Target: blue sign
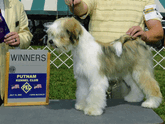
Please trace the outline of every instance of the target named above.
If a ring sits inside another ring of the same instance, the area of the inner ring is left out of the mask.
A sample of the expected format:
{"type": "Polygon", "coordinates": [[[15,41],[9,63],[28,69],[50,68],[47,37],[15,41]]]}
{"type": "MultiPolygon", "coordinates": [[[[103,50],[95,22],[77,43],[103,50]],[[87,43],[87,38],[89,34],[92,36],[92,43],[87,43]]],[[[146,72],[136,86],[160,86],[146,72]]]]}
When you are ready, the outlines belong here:
{"type": "Polygon", "coordinates": [[[45,98],[46,96],[46,78],[47,78],[46,74],[40,73],[24,73],[26,74],[20,73],[22,74],[16,73],[18,74],[9,74],[9,78],[8,91],[8,99],[13,98],[11,99],[16,98],[45,98]]]}

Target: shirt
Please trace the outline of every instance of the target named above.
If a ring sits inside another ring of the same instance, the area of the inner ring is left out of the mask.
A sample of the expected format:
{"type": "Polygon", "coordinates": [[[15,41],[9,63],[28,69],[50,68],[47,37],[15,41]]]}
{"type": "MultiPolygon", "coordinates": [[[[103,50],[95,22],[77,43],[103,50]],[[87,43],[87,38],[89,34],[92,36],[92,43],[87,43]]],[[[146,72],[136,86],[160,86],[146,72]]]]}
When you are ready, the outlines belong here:
{"type": "MultiPolygon", "coordinates": [[[[87,14],[79,18],[84,19],[87,17],[88,14],[90,17],[89,28],[89,32],[93,35],[95,39],[101,42],[105,43],[109,43],[117,39],[123,35],[133,26],[140,26],[144,31],[145,23],[144,24],[145,19],[143,13],[145,6],[155,4],[155,1],[153,0],[81,0],[87,4],[88,8],[87,14]]],[[[159,18],[155,18],[155,19],[160,20],[159,18]]]]}

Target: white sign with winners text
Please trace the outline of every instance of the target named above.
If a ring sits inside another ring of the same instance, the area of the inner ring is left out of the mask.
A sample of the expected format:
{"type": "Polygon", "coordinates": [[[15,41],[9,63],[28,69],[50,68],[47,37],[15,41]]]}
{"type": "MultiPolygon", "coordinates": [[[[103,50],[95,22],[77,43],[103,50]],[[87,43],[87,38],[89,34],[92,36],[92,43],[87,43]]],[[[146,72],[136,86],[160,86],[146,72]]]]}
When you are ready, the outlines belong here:
{"type": "Polygon", "coordinates": [[[5,93],[5,97],[4,106],[27,105],[47,105],[49,100],[48,101],[49,89],[49,83],[50,63],[50,52],[49,54],[47,50],[11,50],[7,53],[7,57],[6,64],[9,66],[6,66],[6,71],[5,93]]]}

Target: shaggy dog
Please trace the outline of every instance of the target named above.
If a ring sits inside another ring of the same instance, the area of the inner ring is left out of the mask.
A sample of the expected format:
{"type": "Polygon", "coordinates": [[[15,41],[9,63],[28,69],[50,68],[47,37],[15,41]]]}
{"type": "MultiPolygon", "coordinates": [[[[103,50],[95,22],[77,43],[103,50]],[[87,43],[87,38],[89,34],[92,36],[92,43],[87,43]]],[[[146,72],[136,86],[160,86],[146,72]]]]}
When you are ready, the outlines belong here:
{"type": "Polygon", "coordinates": [[[85,114],[90,115],[101,115],[106,105],[106,92],[109,85],[108,81],[115,79],[120,78],[124,79],[127,84],[132,88],[128,95],[124,97],[124,100],[130,102],[138,102],[142,101],[145,96],[146,100],[142,103],[141,107],[153,108],[157,108],[160,104],[162,100],[162,95],[158,84],[156,80],[154,79],[152,61],[152,55],[148,47],[140,38],[133,39],[129,36],[125,35],[111,43],[105,44],[95,40],[93,36],[88,32],[86,30],[76,19],[67,17],[65,18],[61,18],[57,20],[52,24],[48,26],[48,31],[47,29],[49,43],[55,47],[63,51],[67,52],[71,50],[73,55],[74,74],[77,81],[76,102],[75,107],[76,109],[84,111],[85,114]]]}

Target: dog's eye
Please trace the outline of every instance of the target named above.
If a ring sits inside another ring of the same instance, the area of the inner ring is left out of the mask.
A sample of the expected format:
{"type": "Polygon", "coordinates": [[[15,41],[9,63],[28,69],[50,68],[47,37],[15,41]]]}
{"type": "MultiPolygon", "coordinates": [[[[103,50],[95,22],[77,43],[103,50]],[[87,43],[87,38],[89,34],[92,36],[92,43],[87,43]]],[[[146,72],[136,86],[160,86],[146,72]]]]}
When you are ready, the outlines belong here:
{"type": "Polygon", "coordinates": [[[71,33],[69,31],[69,30],[66,30],[67,34],[71,33]]]}

